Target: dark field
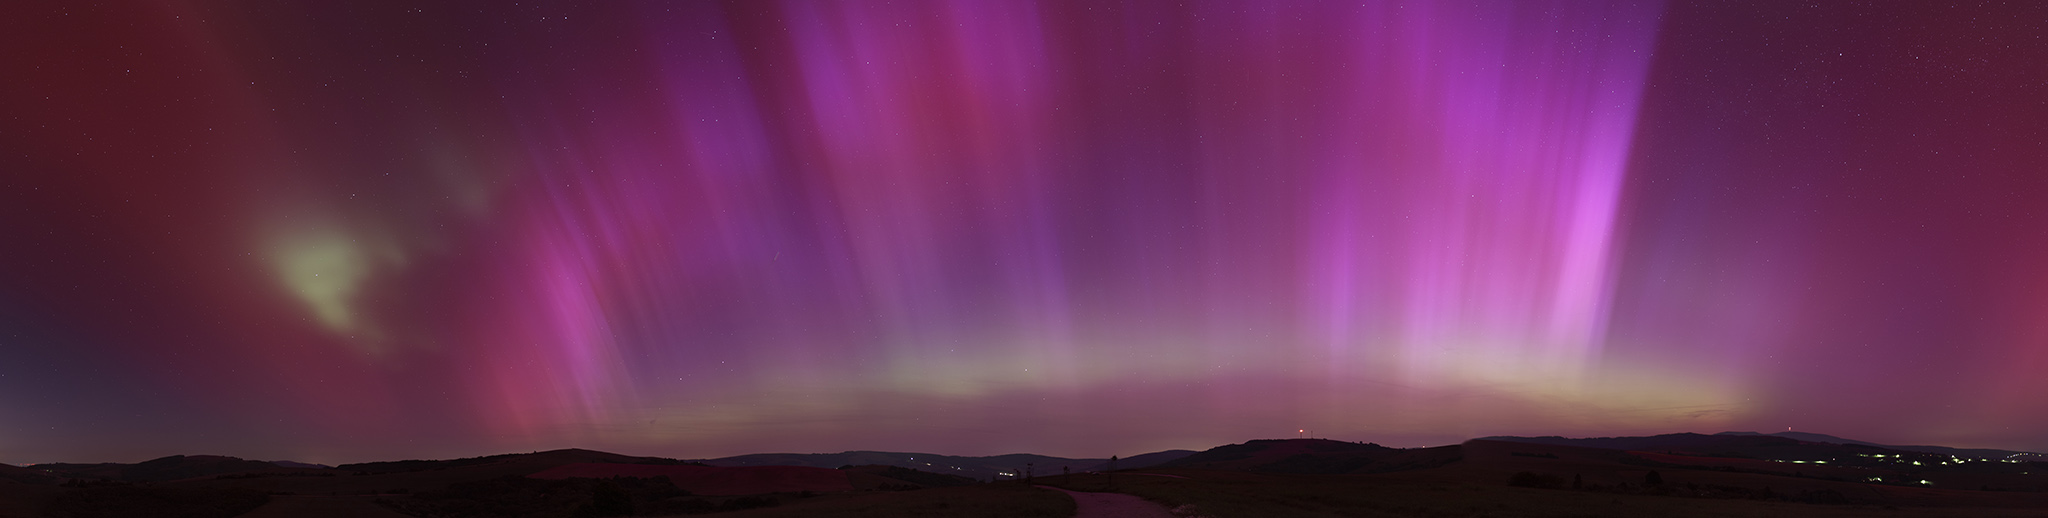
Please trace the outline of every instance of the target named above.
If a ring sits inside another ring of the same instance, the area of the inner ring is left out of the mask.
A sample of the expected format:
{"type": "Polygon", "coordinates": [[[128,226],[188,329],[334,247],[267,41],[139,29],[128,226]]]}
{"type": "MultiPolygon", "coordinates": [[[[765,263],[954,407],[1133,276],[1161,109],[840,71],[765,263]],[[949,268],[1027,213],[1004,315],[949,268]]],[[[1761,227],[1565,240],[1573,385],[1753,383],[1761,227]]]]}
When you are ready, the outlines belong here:
{"type": "Polygon", "coordinates": [[[407,461],[322,468],[279,467],[205,475],[246,466],[237,459],[194,457],[131,465],[62,465],[13,469],[0,483],[0,517],[82,518],[152,516],[194,518],[367,516],[388,518],[668,516],[795,517],[1066,517],[1078,512],[1071,497],[1036,485],[1088,492],[1116,492],[1142,497],[1181,517],[1853,517],[2048,517],[2048,463],[2030,460],[1964,460],[1943,455],[1766,438],[1673,434],[1637,446],[1654,451],[1479,439],[1453,446],[1407,449],[1317,439],[1252,441],[1181,456],[1154,467],[1110,473],[1086,472],[991,482],[894,466],[794,467],[718,467],[669,459],[569,450],[438,461],[407,461]],[[170,472],[191,477],[163,481],[170,472]]]}

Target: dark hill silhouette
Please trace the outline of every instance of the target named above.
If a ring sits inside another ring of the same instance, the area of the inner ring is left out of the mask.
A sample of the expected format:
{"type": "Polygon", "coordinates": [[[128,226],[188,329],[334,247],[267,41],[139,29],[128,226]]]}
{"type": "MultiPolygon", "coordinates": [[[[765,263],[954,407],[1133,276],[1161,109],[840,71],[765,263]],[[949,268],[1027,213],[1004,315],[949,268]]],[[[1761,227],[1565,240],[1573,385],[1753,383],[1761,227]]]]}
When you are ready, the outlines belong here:
{"type": "Polygon", "coordinates": [[[1624,450],[1677,450],[1702,453],[1719,450],[1755,450],[1760,448],[1797,447],[1801,442],[1790,438],[1766,436],[1744,436],[1706,435],[1694,433],[1676,433],[1651,436],[1633,437],[1568,438],[1557,436],[1527,437],[1503,436],[1484,437],[1477,439],[1511,442],[1575,446],[1624,450]]]}
{"type": "MultiPolygon", "coordinates": [[[[0,516],[128,516],[162,512],[78,514],[93,509],[141,509],[173,496],[196,506],[220,502],[254,505],[266,494],[272,499],[267,516],[297,516],[328,508],[438,516],[573,515],[589,503],[632,500],[643,514],[695,513],[781,503],[836,515],[884,504],[904,515],[987,516],[998,510],[1036,509],[1031,483],[978,484],[973,472],[1018,473],[1031,463],[1041,485],[1071,485],[1091,491],[1114,486],[1135,495],[1153,487],[1161,499],[1188,498],[1253,515],[1272,506],[1340,511],[1386,504],[1431,510],[1430,515],[1459,515],[1478,502],[1494,502],[1486,509],[1515,509],[1534,505],[1548,510],[1503,516],[1553,516],[1625,500],[1619,515],[1671,515],[1670,510],[1709,509],[1692,515],[1809,515],[1815,509],[1856,511],[1841,505],[1990,510],[1896,516],[2016,516],[2048,507],[2048,462],[1957,460],[1947,455],[1809,438],[1738,433],[1571,439],[1560,437],[1476,439],[1458,445],[1407,449],[1320,439],[1256,440],[1196,452],[1172,451],[1121,458],[1118,467],[1128,469],[1166,458],[1143,476],[1089,474],[1103,459],[1076,459],[1024,454],[978,457],[864,451],[835,454],[762,454],[712,460],[732,467],[576,449],[443,460],[416,460],[352,464],[328,469],[293,468],[226,456],[174,456],[133,464],[49,464],[26,467],[0,466],[0,516]],[[1823,503],[1834,507],[1786,507],[1823,503]],[[864,458],[891,462],[849,462],[864,458]]],[[[780,515],[801,516],[812,511],[797,509],[780,515]]]]}
{"type": "Polygon", "coordinates": [[[166,481],[234,473],[261,472],[278,472],[291,469],[278,466],[267,462],[247,460],[233,457],[200,455],[196,456],[171,456],[143,462],[122,470],[123,480],[142,482],[166,481]]]}
{"type": "Polygon", "coordinates": [[[506,454],[446,460],[408,460],[345,464],[334,467],[338,470],[373,474],[441,470],[473,466],[496,465],[518,467],[533,467],[529,473],[565,464],[592,463],[679,465],[688,463],[682,460],[654,457],[637,457],[598,451],[571,448],[522,454],[506,454]]]}
{"type": "Polygon", "coordinates": [[[1997,449],[1975,448],[1957,448],[1941,446],[1913,445],[1889,445],[1849,439],[1823,434],[1791,431],[1766,434],[1755,432],[1731,432],[1722,432],[1716,435],[1743,436],[1769,436],[1789,438],[1807,442],[1870,446],[1889,449],[1946,455],[1964,458],[1991,459],[2048,460],[2048,454],[1997,449]]]}
{"type": "Polygon", "coordinates": [[[1437,467],[1460,459],[1460,446],[1409,449],[1390,448],[1370,443],[1355,443],[1321,439],[1287,439],[1283,440],[1254,440],[1246,443],[1221,446],[1160,464],[1160,469],[1177,467],[1310,474],[1378,473],[1437,467]]]}
{"type": "Polygon", "coordinates": [[[938,473],[895,466],[875,465],[865,465],[863,466],[847,466],[839,469],[852,473],[862,473],[886,478],[921,487],[957,487],[977,484],[983,481],[957,475],[938,473]]]}
{"type": "Polygon", "coordinates": [[[54,484],[61,481],[60,477],[40,470],[9,465],[0,464],[0,481],[16,483],[40,485],[45,484],[54,484]]]}
{"type": "Polygon", "coordinates": [[[39,464],[37,468],[62,477],[130,482],[156,482],[232,474],[257,473],[290,473],[304,470],[300,468],[288,468],[268,462],[248,460],[233,457],[206,455],[174,455],[134,464],[112,463],[90,464],[39,464]]]}
{"type": "Polygon", "coordinates": [[[1480,439],[1518,443],[1563,445],[1631,451],[1654,452],[1687,456],[1792,461],[1828,461],[1877,455],[1901,455],[1909,452],[1859,444],[1844,444],[1804,442],[1790,438],[1761,435],[1706,435],[1690,433],[1681,433],[1642,437],[1610,437],[1577,439],[1558,437],[1491,437],[1480,439]]]}
{"type": "MultiPolygon", "coordinates": [[[[1117,469],[1138,469],[1156,466],[1173,461],[1198,453],[1193,450],[1186,450],[1176,449],[1131,456],[1117,460],[1115,464],[1117,469]]],[[[1110,467],[1108,462],[1089,467],[1086,471],[1107,471],[1110,467]]]]}
{"type": "Polygon", "coordinates": [[[2039,495],[2013,499],[1991,493],[2011,492],[2037,494],[2048,490],[2048,463],[2015,461],[1955,461],[1946,455],[1879,448],[1875,446],[1795,441],[1789,438],[1752,435],[1703,436],[1696,434],[1671,434],[1667,436],[1578,439],[1510,437],[1506,440],[1476,439],[1464,443],[1464,460],[1429,473],[1465,480],[1480,480],[1528,474],[1536,481],[1528,487],[1562,487],[1575,480],[1606,490],[1680,494],[1718,498],[1780,499],[1800,502],[1908,506],[2008,505],[1989,502],[2048,503],[2039,495]],[[1668,491],[1652,491],[1645,486],[1648,471],[1660,471],[1668,491]],[[1683,492],[1673,488],[1680,483],[1688,484],[1683,492]],[[1767,486],[1778,493],[1762,492],[1767,486]]]}
{"type": "Polygon", "coordinates": [[[526,476],[533,479],[558,480],[574,478],[603,479],[618,477],[650,478],[663,477],[675,486],[694,494],[703,495],[748,495],[772,493],[817,492],[841,492],[853,490],[848,472],[833,469],[791,466],[721,467],[676,464],[668,465],[598,463],[572,463],[551,468],[526,476]]]}
{"type": "Polygon", "coordinates": [[[1637,451],[1654,451],[1702,456],[1808,461],[1865,455],[1929,454],[1979,459],[2048,460],[2048,456],[2023,452],[1983,449],[1964,449],[1929,446],[1892,446],[1825,435],[1799,432],[1768,434],[1749,432],[1725,432],[1712,435],[1684,433],[1637,437],[1568,438],[1556,436],[1532,437],[1495,436],[1478,439],[1523,443],[1563,445],[1637,451]]]}
{"type": "Polygon", "coordinates": [[[1771,436],[1788,438],[1805,442],[1815,442],[1851,445],[1849,444],[1884,447],[1892,447],[1883,444],[1847,439],[1830,435],[1806,432],[1780,432],[1765,434],[1765,433],[1742,431],[1726,431],[1714,435],[1731,436],[1771,436]]]}
{"type": "Polygon", "coordinates": [[[446,460],[410,460],[348,464],[321,470],[302,470],[282,476],[230,476],[181,482],[190,485],[217,488],[251,489],[271,493],[311,495],[364,495],[444,491],[458,485],[484,483],[527,477],[557,467],[575,464],[592,464],[626,466],[679,466],[691,464],[680,460],[655,457],[640,457],[580,449],[565,449],[540,452],[496,455],[446,460]]]}
{"type": "Polygon", "coordinates": [[[1016,454],[982,457],[970,457],[904,452],[850,451],[841,453],[795,454],[791,453],[755,454],[704,460],[699,461],[714,466],[800,466],[834,468],[845,466],[876,465],[901,467],[931,472],[957,475],[982,480],[1021,478],[1029,467],[1039,476],[1059,474],[1062,467],[1074,472],[1085,471],[1094,466],[1104,463],[1108,459],[1076,459],[1028,454],[1016,454]]]}
{"type": "Polygon", "coordinates": [[[34,465],[35,470],[67,478],[82,478],[116,480],[120,478],[120,470],[133,464],[111,463],[97,463],[93,464],[73,463],[44,463],[34,465]]]}

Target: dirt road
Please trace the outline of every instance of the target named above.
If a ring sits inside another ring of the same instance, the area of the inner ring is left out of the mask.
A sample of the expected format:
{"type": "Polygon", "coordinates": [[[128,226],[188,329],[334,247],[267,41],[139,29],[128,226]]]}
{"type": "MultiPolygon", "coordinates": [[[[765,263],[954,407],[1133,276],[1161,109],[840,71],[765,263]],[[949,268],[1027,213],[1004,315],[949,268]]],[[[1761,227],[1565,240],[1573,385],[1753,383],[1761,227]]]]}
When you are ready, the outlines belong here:
{"type": "Polygon", "coordinates": [[[1057,490],[1069,495],[1077,504],[1076,518],[1174,518],[1165,508],[1136,496],[1118,493],[1077,492],[1048,486],[1036,486],[1041,488],[1057,490]]]}

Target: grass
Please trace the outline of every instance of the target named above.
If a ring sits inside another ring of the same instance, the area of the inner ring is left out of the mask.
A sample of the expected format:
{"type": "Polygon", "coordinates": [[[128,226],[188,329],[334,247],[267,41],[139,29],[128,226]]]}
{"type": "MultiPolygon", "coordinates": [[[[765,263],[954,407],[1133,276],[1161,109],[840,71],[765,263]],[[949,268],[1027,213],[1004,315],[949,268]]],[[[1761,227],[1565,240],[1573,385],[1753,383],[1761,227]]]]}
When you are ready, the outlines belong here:
{"type": "Polygon", "coordinates": [[[1072,499],[1058,492],[1012,483],[1002,483],[949,488],[937,488],[909,491],[819,496],[770,508],[706,515],[736,518],[824,517],[867,518],[903,517],[916,518],[967,517],[1014,518],[1060,518],[1073,516],[1076,509],[1072,499]]]}
{"type": "MultiPolygon", "coordinates": [[[[1675,518],[1740,516],[1833,517],[1881,516],[1890,517],[2048,517],[2041,509],[1959,507],[1890,509],[1877,506],[1819,505],[1785,502],[1618,494],[1581,491],[1509,487],[1504,478],[1495,484],[1419,479],[1397,475],[1300,475],[1200,470],[1158,470],[1188,478],[1174,478],[1123,473],[1115,475],[1115,491],[1141,496],[1186,514],[1217,517],[1422,517],[1573,518],[1654,516],[1675,518]]],[[[1077,475],[1063,483],[1059,477],[1041,477],[1040,483],[1081,491],[1109,490],[1109,478],[1098,475],[1077,475]]]]}
{"type": "Polygon", "coordinates": [[[154,516],[185,518],[226,518],[244,514],[267,503],[270,496],[257,491],[236,489],[184,488],[137,485],[117,485],[73,489],[56,495],[44,513],[48,515],[75,518],[154,516]]]}

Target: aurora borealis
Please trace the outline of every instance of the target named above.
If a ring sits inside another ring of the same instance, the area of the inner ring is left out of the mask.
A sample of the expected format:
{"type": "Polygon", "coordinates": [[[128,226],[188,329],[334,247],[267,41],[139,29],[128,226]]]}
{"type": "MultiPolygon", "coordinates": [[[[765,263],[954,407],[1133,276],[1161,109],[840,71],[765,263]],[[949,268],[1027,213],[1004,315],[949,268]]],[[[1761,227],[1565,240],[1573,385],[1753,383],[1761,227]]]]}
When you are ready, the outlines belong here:
{"type": "Polygon", "coordinates": [[[569,447],[690,458],[760,452],[870,450],[1111,456],[1294,434],[1418,447],[1486,435],[1593,435],[1795,428],[1878,442],[2048,450],[2048,205],[2048,6],[1658,2],[854,1],[777,2],[183,2],[9,6],[0,21],[0,378],[0,463],[125,461],[196,452],[320,462],[463,456],[569,447]]]}

